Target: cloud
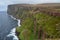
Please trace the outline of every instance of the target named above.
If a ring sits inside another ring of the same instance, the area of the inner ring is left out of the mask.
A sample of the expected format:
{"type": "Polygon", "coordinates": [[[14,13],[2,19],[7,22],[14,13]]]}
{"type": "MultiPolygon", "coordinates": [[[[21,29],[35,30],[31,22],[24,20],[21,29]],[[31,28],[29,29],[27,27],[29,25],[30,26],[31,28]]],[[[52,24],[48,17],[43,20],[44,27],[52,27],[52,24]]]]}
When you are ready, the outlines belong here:
{"type": "Polygon", "coordinates": [[[46,3],[57,2],[57,3],[60,2],[60,0],[0,0],[0,4],[8,5],[9,4],[20,3],[46,3]]]}

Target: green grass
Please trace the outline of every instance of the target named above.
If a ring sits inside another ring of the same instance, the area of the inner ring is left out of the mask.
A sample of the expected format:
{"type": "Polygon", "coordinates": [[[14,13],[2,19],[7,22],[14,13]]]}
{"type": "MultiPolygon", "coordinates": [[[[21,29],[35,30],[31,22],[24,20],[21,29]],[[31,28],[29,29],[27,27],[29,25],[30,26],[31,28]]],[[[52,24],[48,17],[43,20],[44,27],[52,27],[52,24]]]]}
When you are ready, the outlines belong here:
{"type": "MultiPolygon", "coordinates": [[[[56,27],[60,27],[60,17],[56,16],[56,17],[48,15],[48,14],[41,13],[37,13],[33,14],[34,13],[25,12],[25,14],[23,13],[21,17],[20,15],[21,19],[23,19],[21,26],[22,27],[17,27],[17,32],[21,33],[19,34],[19,38],[22,40],[33,40],[38,39],[38,32],[40,29],[41,26],[43,31],[44,30],[47,34],[48,35],[55,37],[59,37],[60,33],[60,32],[56,30],[56,27]],[[34,19],[35,17],[37,21],[36,22],[36,34],[34,36],[34,30],[35,32],[34,27],[34,19]],[[59,25],[56,25],[57,24],[59,25]]],[[[58,40],[56,39],[46,39],[49,40],[58,40]]]]}

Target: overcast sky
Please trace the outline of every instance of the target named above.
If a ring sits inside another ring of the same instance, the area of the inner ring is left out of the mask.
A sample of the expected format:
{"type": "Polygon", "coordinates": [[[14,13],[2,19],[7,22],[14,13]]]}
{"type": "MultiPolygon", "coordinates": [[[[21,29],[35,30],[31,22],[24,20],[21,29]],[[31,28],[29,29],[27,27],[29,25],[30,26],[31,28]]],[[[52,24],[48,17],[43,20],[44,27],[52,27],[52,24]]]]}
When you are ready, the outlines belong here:
{"type": "Polygon", "coordinates": [[[0,11],[5,11],[7,9],[7,5],[12,4],[24,3],[31,3],[29,4],[33,3],[35,4],[38,3],[60,3],[60,0],[0,0],[0,11]]]}

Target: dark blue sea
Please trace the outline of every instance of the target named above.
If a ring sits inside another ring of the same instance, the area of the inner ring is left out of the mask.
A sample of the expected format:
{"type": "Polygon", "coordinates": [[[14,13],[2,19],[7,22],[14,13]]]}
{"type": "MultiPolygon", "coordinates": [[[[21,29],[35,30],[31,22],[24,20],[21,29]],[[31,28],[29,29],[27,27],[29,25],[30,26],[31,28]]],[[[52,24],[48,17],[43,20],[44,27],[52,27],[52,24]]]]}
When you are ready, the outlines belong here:
{"type": "MultiPolygon", "coordinates": [[[[15,20],[9,16],[7,12],[3,11],[1,11],[0,14],[0,40],[13,40],[13,38],[14,38],[14,34],[16,33],[11,33],[15,31],[15,27],[17,27],[17,20],[15,20]]],[[[15,40],[16,40],[18,39],[14,39],[15,40]]],[[[15,35],[15,37],[16,37],[16,36],[15,35]]]]}

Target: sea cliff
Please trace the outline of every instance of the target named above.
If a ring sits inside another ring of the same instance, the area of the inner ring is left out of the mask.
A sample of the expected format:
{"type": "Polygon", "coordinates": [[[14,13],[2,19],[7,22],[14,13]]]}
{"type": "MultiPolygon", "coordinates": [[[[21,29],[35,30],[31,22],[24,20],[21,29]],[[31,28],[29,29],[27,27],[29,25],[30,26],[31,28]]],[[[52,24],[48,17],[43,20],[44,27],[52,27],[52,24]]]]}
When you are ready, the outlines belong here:
{"type": "MultiPolygon", "coordinates": [[[[8,7],[8,11],[7,11],[9,15],[11,15],[16,18],[21,20],[21,26],[16,28],[16,32],[19,39],[24,40],[41,40],[39,39],[45,40],[45,38],[50,38],[50,37],[53,38],[58,38],[56,37],[60,38],[59,34],[60,36],[60,28],[59,30],[60,26],[59,28],[60,24],[60,12],[59,8],[60,10],[60,5],[54,4],[15,4],[13,5],[9,5],[8,7]]],[[[58,4],[59,4],[59,3],[58,2],[58,4]]],[[[48,40],[49,40],[50,39],[48,39],[48,40]]]]}

